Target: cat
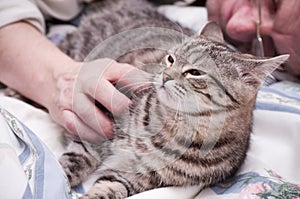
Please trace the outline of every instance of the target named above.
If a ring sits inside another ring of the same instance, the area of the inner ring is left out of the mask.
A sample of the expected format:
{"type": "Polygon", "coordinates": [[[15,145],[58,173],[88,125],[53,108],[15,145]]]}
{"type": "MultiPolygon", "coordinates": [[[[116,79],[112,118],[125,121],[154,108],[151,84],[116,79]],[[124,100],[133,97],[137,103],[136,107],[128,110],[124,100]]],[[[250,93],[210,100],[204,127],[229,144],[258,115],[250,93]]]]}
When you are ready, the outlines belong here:
{"type": "MultiPolygon", "coordinates": [[[[77,61],[82,61],[87,59],[87,57],[94,48],[98,44],[112,36],[125,31],[137,29],[143,27],[158,27],[175,30],[183,33],[186,35],[192,35],[192,31],[190,29],[182,27],[178,24],[171,21],[157,11],[156,7],[147,1],[145,0],[131,0],[127,1],[121,0],[103,0],[101,1],[96,1],[91,8],[92,12],[83,17],[77,31],[66,35],[66,37],[58,46],[61,50],[77,61]]],[[[165,53],[166,52],[160,52],[153,54],[153,49],[143,49],[143,50],[131,53],[127,53],[126,56],[117,57],[118,61],[129,63],[138,67],[143,63],[145,64],[150,63],[156,63],[161,60],[165,53]],[[149,52],[154,56],[150,59],[151,56],[147,55],[143,57],[144,51],[149,52]]],[[[120,44],[116,42],[113,45],[113,52],[121,48],[125,48],[120,44]]],[[[141,30],[141,35],[134,35],[137,36],[141,36],[145,41],[145,38],[149,38],[153,35],[145,35],[148,33],[141,30]]],[[[102,55],[96,55],[88,59],[95,59],[102,55]]],[[[129,41],[125,41],[127,46],[131,45],[129,41]]],[[[106,52],[105,56],[110,56],[110,54],[106,52]]],[[[109,47],[108,43],[105,48],[109,47]]],[[[154,52],[158,52],[156,48],[154,52]]]]}
{"type": "MultiPolygon", "coordinates": [[[[252,114],[258,89],[265,77],[287,60],[288,55],[283,55],[272,58],[264,58],[236,52],[225,45],[221,29],[215,22],[208,22],[201,31],[191,37],[186,37],[181,43],[170,48],[170,53],[163,52],[158,53],[157,57],[147,60],[147,54],[155,49],[148,49],[139,53],[121,56],[120,60],[139,65],[140,61],[134,61],[141,58],[143,63],[157,63],[149,65],[145,64],[140,68],[158,66],[150,80],[151,84],[141,87],[132,96],[132,103],[128,110],[115,119],[114,130],[114,137],[101,144],[94,144],[74,138],[70,140],[69,151],[63,154],[59,160],[67,175],[71,186],[75,186],[86,179],[93,172],[97,173],[97,180],[88,192],[80,198],[87,199],[115,198],[120,199],[157,187],[176,186],[201,185],[205,187],[221,181],[234,174],[243,162],[245,158],[252,126],[252,114]]],[[[72,56],[79,60],[84,58],[96,43],[122,31],[144,26],[149,16],[159,15],[155,18],[149,17],[152,24],[160,26],[162,21],[169,28],[179,27],[171,23],[165,18],[156,13],[155,8],[146,2],[139,0],[135,6],[131,5],[132,1],[120,1],[114,0],[108,3],[108,11],[104,11],[99,14],[95,13],[84,19],[84,24],[80,27],[78,32],[73,33],[64,40],[60,47],[72,56]],[[124,16],[126,12],[124,8],[138,10],[138,14],[128,11],[130,17],[124,16]],[[125,19],[128,23],[134,19],[129,28],[121,28],[125,19]],[[112,23],[105,17],[111,16],[116,21],[112,23]],[[121,19],[118,15],[118,9],[123,10],[121,19]],[[143,22],[135,26],[140,16],[143,22]],[[103,24],[94,28],[93,23],[103,24]],[[107,21],[109,31],[105,31],[107,21]],[[115,9],[113,15],[110,9],[115,9]]]]}

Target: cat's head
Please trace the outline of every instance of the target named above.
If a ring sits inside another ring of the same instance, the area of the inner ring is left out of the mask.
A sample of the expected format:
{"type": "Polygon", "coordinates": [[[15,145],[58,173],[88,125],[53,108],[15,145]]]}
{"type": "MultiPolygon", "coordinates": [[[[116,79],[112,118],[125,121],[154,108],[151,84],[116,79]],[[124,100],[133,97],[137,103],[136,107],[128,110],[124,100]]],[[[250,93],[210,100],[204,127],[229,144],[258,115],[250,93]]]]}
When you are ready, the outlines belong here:
{"type": "Polygon", "coordinates": [[[257,57],[247,54],[243,54],[236,52],[225,45],[221,29],[215,22],[208,22],[200,32],[192,38],[188,39],[176,48],[164,58],[163,63],[166,67],[163,71],[155,76],[154,81],[156,91],[158,95],[159,101],[174,109],[189,113],[207,111],[216,111],[242,105],[249,103],[253,104],[258,88],[267,76],[288,59],[289,55],[284,55],[271,58],[265,58],[257,57]]]}

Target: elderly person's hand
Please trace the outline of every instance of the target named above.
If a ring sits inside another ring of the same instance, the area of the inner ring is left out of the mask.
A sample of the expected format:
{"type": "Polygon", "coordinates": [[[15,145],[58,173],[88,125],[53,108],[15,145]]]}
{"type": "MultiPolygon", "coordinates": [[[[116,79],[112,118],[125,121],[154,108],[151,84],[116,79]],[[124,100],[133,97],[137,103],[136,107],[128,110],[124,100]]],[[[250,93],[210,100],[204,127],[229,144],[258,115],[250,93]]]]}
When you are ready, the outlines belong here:
{"type": "MultiPolygon", "coordinates": [[[[299,32],[300,24],[300,17],[299,13],[300,9],[300,0],[261,0],[261,11],[262,15],[261,34],[263,39],[265,56],[273,56],[277,54],[289,54],[291,55],[285,66],[288,72],[293,75],[300,77],[300,30],[299,32]]],[[[208,18],[216,21],[220,24],[226,35],[226,39],[230,42],[236,45],[237,48],[243,52],[247,52],[251,53],[252,40],[256,37],[256,23],[258,19],[258,12],[257,10],[258,0],[207,0],[208,18]]]]}
{"type": "Polygon", "coordinates": [[[52,96],[49,105],[47,106],[53,119],[66,128],[69,132],[73,134],[93,142],[99,142],[106,137],[110,137],[112,134],[112,122],[105,112],[98,107],[95,106],[97,100],[104,108],[114,115],[119,115],[130,104],[130,100],[122,93],[114,87],[115,84],[133,89],[137,88],[142,84],[147,81],[147,74],[138,70],[132,66],[127,64],[122,64],[109,59],[101,59],[86,63],[78,63],[78,67],[69,67],[70,71],[58,76],[56,89],[52,96]]]}
{"type": "Polygon", "coordinates": [[[112,132],[112,122],[110,118],[106,116],[104,112],[95,105],[95,100],[108,110],[114,114],[118,114],[124,110],[130,103],[129,99],[115,88],[114,84],[134,89],[142,83],[146,81],[148,74],[137,69],[131,65],[118,63],[108,59],[101,59],[86,63],[80,63],[76,62],[63,53],[44,36],[28,23],[22,22],[17,22],[0,28],[0,81],[6,84],[6,85],[45,107],[56,122],[66,128],[69,133],[80,136],[82,138],[94,142],[101,142],[105,136],[111,136],[112,132]]]}

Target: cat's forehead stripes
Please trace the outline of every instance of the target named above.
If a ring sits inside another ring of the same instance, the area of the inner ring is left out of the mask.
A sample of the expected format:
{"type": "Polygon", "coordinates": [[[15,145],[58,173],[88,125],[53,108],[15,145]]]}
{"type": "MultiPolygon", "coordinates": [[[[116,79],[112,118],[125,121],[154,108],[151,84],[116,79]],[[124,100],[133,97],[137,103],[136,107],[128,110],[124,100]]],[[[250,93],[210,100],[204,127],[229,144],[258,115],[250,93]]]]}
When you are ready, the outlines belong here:
{"type": "Polygon", "coordinates": [[[189,40],[185,42],[174,51],[174,53],[177,57],[181,57],[187,61],[185,62],[187,62],[193,65],[199,66],[203,65],[204,66],[209,65],[207,66],[209,67],[205,69],[213,70],[217,70],[217,66],[214,60],[219,58],[213,55],[222,53],[224,57],[224,53],[221,52],[228,52],[228,48],[224,45],[220,43],[210,41],[210,40],[199,38],[194,38],[189,40]],[[212,68],[212,67],[216,67],[216,68],[212,68]]]}

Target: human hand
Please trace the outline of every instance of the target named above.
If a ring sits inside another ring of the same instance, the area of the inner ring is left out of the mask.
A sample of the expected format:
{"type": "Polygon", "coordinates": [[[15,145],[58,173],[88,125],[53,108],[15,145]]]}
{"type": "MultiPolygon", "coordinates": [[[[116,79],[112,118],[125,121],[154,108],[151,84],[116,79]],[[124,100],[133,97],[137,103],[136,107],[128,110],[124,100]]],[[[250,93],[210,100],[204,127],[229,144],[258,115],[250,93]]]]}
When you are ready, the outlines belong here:
{"type": "Polygon", "coordinates": [[[93,142],[100,142],[107,136],[111,136],[112,132],[112,121],[101,110],[97,109],[94,102],[96,100],[112,113],[119,114],[130,102],[126,96],[116,90],[113,83],[133,89],[139,86],[139,82],[143,82],[147,81],[147,74],[127,64],[121,64],[108,59],[101,59],[86,63],[77,63],[57,48],[57,47],[35,28],[26,22],[21,21],[0,28],[0,77],[1,81],[24,96],[45,107],[56,122],[66,128],[69,133],[76,135],[93,142]]]}
{"type": "Polygon", "coordinates": [[[107,116],[104,112],[95,106],[95,99],[110,112],[114,115],[119,115],[130,104],[130,100],[122,93],[115,88],[113,84],[117,84],[128,87],[131,89],[135,89],[146,82],[148,77],[147,73],[141,71],[130,65],[118,63],[109,59],[100,59],[86,63],[78,63],[77,67],[74,67],[69,71],[58,77],[57,82],[56,89],[52,97],[52,103],[48,109],[53,119],[67,129],[69,133],[76,135],[91,142],[100,142],[112,135],[112,123],[111,118],[107,116]]]}
{"type": "MultiPolygon", "coordinates": [[[[265,56],[274,56],[280,54],[290,54],[290,58],[285,64],[287,71],[296,76],[300,76],[300,33],[298,29],[300,25],[299,11],[300,7],[300,1],[296,0],[285,1],[283,0],[261,0],[262,4],[261,5],[262,21],[260,30],[263,39],[265,56]]],[[[208,19],[216,21],[220,24],[225,34],[226,40],[233,44],[242,52],[253,54],[252,41],[256,36],[256,23],[258,19],[257,0],[207,0],[208,19]]]]}

